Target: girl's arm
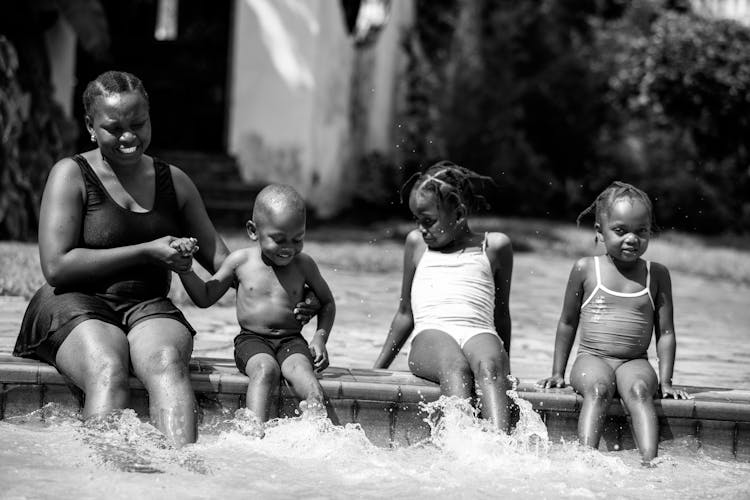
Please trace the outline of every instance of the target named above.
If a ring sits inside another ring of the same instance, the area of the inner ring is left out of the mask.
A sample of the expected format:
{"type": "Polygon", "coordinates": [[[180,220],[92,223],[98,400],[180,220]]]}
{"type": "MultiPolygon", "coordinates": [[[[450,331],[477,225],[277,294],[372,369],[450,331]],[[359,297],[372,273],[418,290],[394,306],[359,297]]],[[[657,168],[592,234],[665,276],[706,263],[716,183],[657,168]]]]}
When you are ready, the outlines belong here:
{"type": "Polygon", "coordinates": [[[178,250],[170,247],[170,242],[176,238],[167,235],[154,241],[122,247],[99,249],[92,249],[79,247],[85,200],[84,182],[78,166],[74,160],[67,158],[58,162],[51,170],[46,183],[40,210],[39,237],[40,262],[45,278],[50,285],[73,287],[125,269],[136,264],[157,262],[174,271],[183,271],[189,268],[192,258],[182,256],[178,250]]]}
{"type": "Polygon", "coordinates": [[[564,376],[568,360],[577,330],[584,290],[583,286],[587,269],[587,264],[590,259],[585,258],[578,260],[571,270],[565,293],[562,312],[557,327],[553,360],[552,376],[541,380],[537,384],[545,388],[565,387],[564,376]]]}
{"type": "Polygon", "coordinates": [[[235,281],[235,269],[242,257],[242,249],[229,255],[224,261],[217,272],[205,282],[191,269],[184,273],[179,274],[180,278],[185,289],[193,302],[199,307],[205,308],[215,303],[225,294],[235,281]]]}
{"type": "Polygon", "coordinates": [[[215,273],[230,253],[223,240],[218,233],[207,214],[205,206],[199,193],[191,179],[177,167],[170,166],[173,182],[182,219],[182,227],[184,235],[193,237],[198,240],[199,250],[194,256],[204,269],[211,273],[215,273]]]}
{"type": "Polygon", "coordinates": [[[373,368],[388,368],[402,347],[412,330],[414,325],[411,303],[411,289],[416,267],[415,258],[417,254],[422,255],[424,243],[418,230],[413,230],[406,237],[404,253],[404,265],[399,306],[393,319],[385,342],[373,368]]]}
{"type": "Polygon", "coordinates": [[[510,356],[511,336],[511,321],[509,303],[513,262],[513,251],[511,241],[504,233],[488,233],[488,253],[493,271],[495,286],[495,297],[494,320],[495,327],[504,345],[506,351],[510,356]]]}
{"type": "Polygon", "coordinates": [[[655,325],[656,347],[659,369],[659,378],[662,397],[672,397],[676,399],[686,399],[690,398],[689,394],[682,390],[675,390],[672,386],[672,380],[676,349],[676,339],[674,327],[671,279],[667,268],[657,263],[652,263],[651,267],[652,279],[656,282],[657,288],[655,300],[655,325]]]}

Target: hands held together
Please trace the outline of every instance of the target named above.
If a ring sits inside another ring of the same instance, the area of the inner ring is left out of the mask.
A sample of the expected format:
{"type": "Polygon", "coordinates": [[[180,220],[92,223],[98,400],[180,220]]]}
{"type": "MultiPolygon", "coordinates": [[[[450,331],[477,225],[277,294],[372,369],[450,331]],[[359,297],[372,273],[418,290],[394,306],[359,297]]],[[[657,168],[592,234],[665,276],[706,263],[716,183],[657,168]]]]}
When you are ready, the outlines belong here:
{"type": "Polygon", "coordinates": [[[189,272],[192,268],[193,255],[199,248],[197,243],[197,239],[190,237],[178,238],[171,236],[166,236],[151,242],[150,247],[151,253],[156,260],[166,267],[175,272],[182,273],[189,272]]]}

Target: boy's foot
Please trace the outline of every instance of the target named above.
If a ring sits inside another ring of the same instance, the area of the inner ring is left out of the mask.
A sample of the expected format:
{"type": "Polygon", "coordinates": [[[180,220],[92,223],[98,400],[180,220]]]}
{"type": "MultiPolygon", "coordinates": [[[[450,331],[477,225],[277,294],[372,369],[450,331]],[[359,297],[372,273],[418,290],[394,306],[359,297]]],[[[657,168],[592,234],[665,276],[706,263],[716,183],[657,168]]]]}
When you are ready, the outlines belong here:
{"type": "Polygon", "coordinates": [[[265,433],[264,428],[264,424],[258,416],[251,410],[247,408],[240,408],[235,413],[234,424],[236,429],[243,435],[260,439],[264,437],[265,433]]]}
{"type": "Polygon", "coordinates": [[[321,401],[313,399],[305,400],[300,402],[299,407],[301,414],[302,418],[323,418],[327,417],[327,412],[325,406],[321,401]]]}

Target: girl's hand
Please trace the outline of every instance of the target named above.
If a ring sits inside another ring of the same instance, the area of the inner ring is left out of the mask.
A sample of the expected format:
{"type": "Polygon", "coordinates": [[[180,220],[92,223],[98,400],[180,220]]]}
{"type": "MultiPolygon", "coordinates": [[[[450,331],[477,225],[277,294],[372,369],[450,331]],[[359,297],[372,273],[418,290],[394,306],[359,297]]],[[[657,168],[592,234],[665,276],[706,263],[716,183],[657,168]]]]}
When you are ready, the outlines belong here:
{"type": "Polygon", "coordinates": [[[321,307],[321,304],[318,298],[310,289],[306,289],[303,300],[295,305],[293,312],[295,319],[303,325],[308,323],[318,312],[321,307]]]}
{"type": "Polygon", "coordinates": [[[540,380],[535,384],[539,387],[547,389],[554,388],[564,388],[566,385],[563,376],[554,375],[553,376],[540,380]]]}
{"type": "Polygon", "coordinates": [[[671,384],[663,383],[661,385],[661,397],[663,398],[686,399],[693,399],[693,396],[683,390],[673,388],[671,384]]]}
{"type": "Polygon", "coordinates": [[[315,335],[309,344],[309,348],[313,358],[315,370],[319,373],[329,366],[329,362],[327,350],[324,341],[317,335],[315,335]]]}
{"type": "Polygon", "coordinates": [[[176,248],[172,247],[172,242],[179,240],[172,236],[166,236],[148,243],[149,254],[158,262],[164,266],[175,272],[180,273],[188,272],[192,267],[192,255],[187,256],[183,256],[181,252],[176,248]]]}

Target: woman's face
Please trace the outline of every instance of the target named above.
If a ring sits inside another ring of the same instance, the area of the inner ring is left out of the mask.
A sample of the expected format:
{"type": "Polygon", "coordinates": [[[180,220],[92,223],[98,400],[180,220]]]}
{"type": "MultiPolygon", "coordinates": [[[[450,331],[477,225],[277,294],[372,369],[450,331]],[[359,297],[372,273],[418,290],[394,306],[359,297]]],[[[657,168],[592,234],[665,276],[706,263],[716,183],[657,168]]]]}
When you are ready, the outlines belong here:
{"type": "Polygon", "coordinates": [[[151,142],[151,128],[148,103],[143,95],[137,91],[117,93],[100,96],[95,100],[91,115],[86,117],[86,125],[90,134],[94,135],[103,156],[110,162],[123,165],[137,163],[140,159],[151,142]]]}

